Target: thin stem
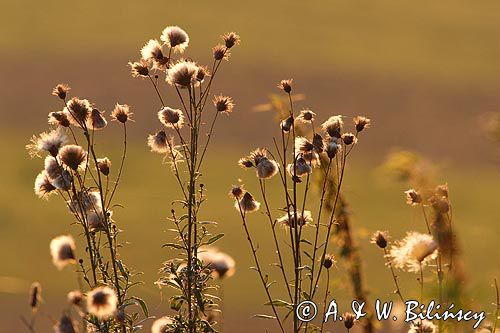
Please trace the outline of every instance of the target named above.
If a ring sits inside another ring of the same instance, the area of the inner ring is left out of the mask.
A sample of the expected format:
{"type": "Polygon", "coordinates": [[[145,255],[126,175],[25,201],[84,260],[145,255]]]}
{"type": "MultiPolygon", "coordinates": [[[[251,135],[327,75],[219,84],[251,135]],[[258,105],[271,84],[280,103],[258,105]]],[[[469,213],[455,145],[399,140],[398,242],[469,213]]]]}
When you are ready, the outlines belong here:
{"type": "Polygon", "coordinates": [[[404,305],[405,301],[405,300],[402,294],[398,281],[398,277],[395,272],[392,262],[388,254],[388,252],[386,248],[384,248],[384,252],[385,256],[384,256],[386,260],[387,266],[389,266],[394,283],[396,288],[395,292],[400,298],[404,305]]]}

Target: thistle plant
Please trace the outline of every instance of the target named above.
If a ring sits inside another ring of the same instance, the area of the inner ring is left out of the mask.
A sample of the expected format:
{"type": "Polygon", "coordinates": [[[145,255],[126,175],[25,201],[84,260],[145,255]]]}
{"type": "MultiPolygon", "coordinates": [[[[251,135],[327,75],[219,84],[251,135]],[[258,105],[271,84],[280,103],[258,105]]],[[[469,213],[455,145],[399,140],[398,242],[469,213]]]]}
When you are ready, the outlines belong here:
{"type": "Polygon", "coordinates": [[[152,151],[163,156],[165,162],[169,164],[181,194],[181,199],[175,201],[170,211],[169,220],[170,230],[175,233],[175,242],[169,242],[163,245],[177,252],[177,257],[164,263],[161,269],[161,276],[156,284],[174,288],[178,293],[170,298],[170,306],[177,314],[158,319],[153,326],[153,332],[215,332],[216,319],[214,313],[218,312],[217,297],[208,292],[217,288],[211,281],[215,277],[231,276],[234,269],[234,261],[228,256],[209,247],[224,235],[211,233],[210,228],[215,223],[202,220],[200,216],[202,206],[206,199],[206,189],[201,181],[203,164],[216,123],[221,114],[229,115],[233,110],[234,104],[232,98],[222,95],[212,96],[211,89],[215,78],[222,64],[229,59],[232,48],[239,43],[239,36],[232,32],[222,36],[223,42],[212,49],[212,67],[203,66],[182,56],[190,41],[188,34],[179,27],[169,26],[163,30],[160,40],[151,40],[141,49],[141,60],[130,63],[133,76],[143,78],[150,82],[158,101],[158,120],[164,127],[148,137],[148,144],[152,151]],[[174,97],[168,100],[162,92],[168,88],[174,97]]]}
{"type": "Polygon", "coordinates": [[[271,307],[272,315],[257,315],[261,317],[274,319],[282,332],[317,331],[323,328],[309,323],[300,322],[297,312],[297,305],[305,300],[326,304],[329,293],[329,275],[335,259],[329,254],[328,243],[336,224],[336,214],[348,159],[358,141],[360,132],[369,127],[370,121],[367,117],[354,117],[354,133],[344,130],[344,117],[339,115],[330,117],[319,127],[316,122],[317,115],[313,111],[305,109],[297,113],[294,103],[292,80],[282,80],[278,86],[286,95],[288,102],[287,113],[280,122],[280,139],[273,138],[272,148],[258,148],[239,160],[239,165],[245,169],[255,169],[260,198],[244,189],[242,185],[233,186],[231,193],[249,243],[255,266],[267,298],[267,304],[271,307]],[[274,283],[262,265],[262,256],[258,251],[257,241],[251,230],[254,223],[248,214],[264,209],[264,215],[274,240],[273,244],[276,254],[276,266],[279,270],[279,279],[282,283],[284,295],[276,296],[275,291],[271,288],[274,283]],[[277,178],[282,195],[281,202],[273,208],[267,188],[271,178],[277,178]],[[321,187],[319,205],[310,194],[313,173],[325,173],[321,187]],[[330,174],[334,175],[335,191],[331,192],[331,196],[327,195],[326,182],[330,174]],[[305,136],[299,135],[299,126],[306,127],[300,133],[311,133],[305,136]],[[333,208],[325,215],[325,207],[327,203],[333,208]],[[283,239],[279,228],[286,230],[283,239]],[[285,318],[292,317],[292,322],[287,324],[285,318]],[[313,215],[312,207],[316,204],[316,211],[313,215]],[[325,169],[319,167],[326,164],[325,169]],[[327,276],[324,280],[325,270],[327,276]]]}
{"type": "MultiPolygon", "coordinates": [[[[79,278],[79,290],[72,292],[73,297],[77,294],[81,295],[80,304],[85,296],[89,306],[82,307],[78,314],[86,330],[93,330],[101,332],[127,332],[138,328],[138,314],[134,312],[128,313],[127,308],[133,304],[139,304],[145,308],[143,301],[130,295],[130,289],[134,284],[132,280],[134,274],[123,262],[119,252],[122,245],[118,239],[121,232],[112,210],[115,206],[114,198],[120,184],[126,156],[127,128],[132,113],[127,105],[117,104],[110,117],[123,128],[123,157],[115,170],[111,166],[111,161],[97,152],[98,135],[109,125],[103,113],[87,100],[74,97],[69,99],[69,87],[60,83],[51,93],[60,100],[62,110],[49,113],[48,122],[53,129],[32,138],[31,143],[27,147],[31,156],[44,158],[44,167],[35,179],[35,194],[45,200],[52,196],[59,196],[74,219],[72,224],[78,228],[77,234],[84,236],[85,249],[78,252],[72,235],[62,235],[53,239],[50,244],[50,252],[55,266],[60,270],[69,265],[74,265],[79,278]]],[[[72,319],[65,313],[64,326],[74,325],[72,319]]]]}

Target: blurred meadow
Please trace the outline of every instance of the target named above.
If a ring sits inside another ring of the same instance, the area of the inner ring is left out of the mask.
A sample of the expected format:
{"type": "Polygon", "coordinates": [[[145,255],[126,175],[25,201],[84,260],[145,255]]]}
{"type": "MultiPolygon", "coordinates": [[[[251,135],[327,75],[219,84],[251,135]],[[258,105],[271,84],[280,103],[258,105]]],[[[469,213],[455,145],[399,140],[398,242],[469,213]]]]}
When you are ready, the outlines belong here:
{"type": "MultiPolygon", "coordinates": [[[[4,156],[0,171],[3,176],[0,194],[0,332],[25,332],[19,317],[28,313],[27,292],[32,281],[42,283],[44,303],[39,327],[50,327],[66,301],[66,291],[76,287],[76,275],[70,268],[59,272],[51,264],[48,243],[56,235],[78,232],[69,213],[63,211],[57,198],[41,201],[33,193],[33,181],[41,166],[38,159],[31,160],[24,148],[31,136],[46,129],[47,112],[60,110],[60,104],[49,92],[59,82],[69,83],[75,95],[87,98],[109,114],[116,102],[131,105],[135,121],[129,128],[130,149],[118,200],[124,207],[115,209],[114,217],[124,232],[120,238],[129,243],[121,254],[134,269],[144,273],[137,293],[148,300],[152,314],[168,313],[168,304],[154,284],[159,266],[173,254],[160,246],[171,238],[165,218],[178,194],[168,166],[146,146],[146,135],[158,129],[156,113],[160,107],[150,87],[131,77],[126,62],[139,59],[139,50],[149,38],[155,38],[166,25],[179,25],[189,33],[192,43],[188,55],[210,62],[210,49],[224,32],[236,31],[243,40],[223,69],[213,93],[222,91],[235,99],[235,112],[218,123],[203,179],[210,198],[202,217],[219,222],[219,231],[227,234],[217,246],[234,257],[237,263],[237,274],[223,282],[224,304],[223,332],[252,332],[264,325],[251,315],[264,312],[264,294],[259,287],[237,214],[227,193],[239,177],[249,190],[258,190],[253,172],[243,173],[236,163],[241,156],[279,135],[279,127],[265,106],[280,79],[291,77],[305,97],[299,104],[323,115],[368,115],[374,124],[363,137],[350,162],[344,189],[352,215],[356,240],[361,252],[370,298],[392,298],[391,277],[380,254],[368,241],[376,229],[388,230],[398,239],[409,229],[423,230],[418,212],[405,204],[405,185],[392,182],[379,170],[388,153],[400,148],[417,152],[437,164],[436,183],[448,183],[453,201],[454,222],[467,271],[466,289],[474,308],[491,311],[494,298],[493,279],[500,276],[500,253],[497,242],[500,234],[500,215],[498,211],[500,143],[490,140],[483,130],[484,114],[500,111],[500,2],[491,0],[471,2],[450,0],[417,2],[401,1],[228,1],[206,2],[182,1],[8,1],[0,1],[0,148],[4,156]]],[[[118,162],[121,138],[117,127],[97,137],[114,150],[99,152],[118,162]]],[[[268,235],[258,224],[265,222],[263,213],[251,217],[251,228],[265,239],[268,235]]],[[[339,286],[347,277],[341,262],[331,276],[339,286]]],[[[344,305],[353,297],[343,287],[333,295],[344,305]]],[[[402,283],[416,290],[411,276],[402,283]]],[[[267,244],[259,244],[263,253],[267,244]]]]}

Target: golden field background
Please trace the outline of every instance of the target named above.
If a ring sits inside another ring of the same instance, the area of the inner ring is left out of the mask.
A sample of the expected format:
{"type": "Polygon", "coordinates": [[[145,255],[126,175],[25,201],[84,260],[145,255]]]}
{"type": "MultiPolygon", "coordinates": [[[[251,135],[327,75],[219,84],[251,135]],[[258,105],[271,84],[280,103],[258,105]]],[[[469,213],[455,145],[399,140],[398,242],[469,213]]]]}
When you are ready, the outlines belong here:
{"type": "MultiPolygon", "coordinates": [[[[125,208],[115,210],[115,218],[124,231],[122,240],[130,242],[122,254],[127,263],[145,275],[138,277],[146,283],[136,291],[148,301],[153,314],[164,314],[168,307],[154,284],[160,263],[174,255],[160,245],[170,239],[165,219],[172,201],[178,197],[172,175],[159,156],[149,153],[145,140],[147,134],[159,128],[155,115],[159,106],[147,82],[131,78],[126,63],[139,57],[139,50],[149,38],[157,38],[164,26],[174,24],[183,27],[192,38],[186,55],[208,64],[211,47],[220,41],[218,35],[234,29],[244,42],[234,50],[231,61],[223,67],[213,92],[232,95],[237,105],[234,114],[220,121],[203,177],[210,196],[203,216],[220,222],[219,230],[227,235],[218,246],[237,260],[237,274],[224,282],[224,331],[253,332],[264,323],[250,316],[264,312],[264,298],[254,272],[236,212],[226,193],[240,177],[250,190],[257,189],[253,174],[242,171],[235,162],[252,148],[270,143],[277,130],[272,112],[253,112],[253,106],[267,102],[279,79],[293,77],[298,91],[307,97],[300,105],[316,111],[322,119],[334,114],[365,114],[375,122],[356,148],[344,189],[352,210],[355,233],[364,261],[364,269],[372,298],[388,298],[392,288],[389,272],[384,268],[381,254],[368,243],[369,234],[377,229],[388,229],[397,239],[408,230],[424,230],[419,214],[404,203],[403,185],[388,182],[377,170],[389,151],[400,148],[418,151],[441,166],[436,181],[447,182],[451,188],[455,222],[468,271],[468,291],[474,307],[490,311],[493,298],[492,279],[500,276],[500,256],[497,243],[500,227],[497,207],[500,179],[498,168],[499,156],[498,144],[489,140],[482,130],[482,115],[500,109],[500,3],[495,1],[465,2],[444,0],[439,2],[365,1],[254,2],[119,1],[42,2],[0,1],[0,146],[2,153],[0,203],[0,332],[24,332],[18,316],[27,314],[27,289],[34,279],[43,284],[45,304],[39,330],[44,333],[63,308],[67,291],[77,286],[72,270],[57,271],[51,264],[47,245],[53,236],[78,231],[57,197],[47,202],[38,200],[32,192],[33,181],[41,166],[41,160],[30,160],[24,148],[31,135],[46,130],[46,113],[60,109],[60,103],[49,94],[52,87],[61,81],[70,84],[72,94],[87,98],[109,114],[116,102],[131,104],[136,122],[129,127],[131,147],[118,200],[125,208]]],[[[103,153],[115,161],[119,160],[121,136],[115,123],[99,136],[103,153]]],[[[254,231],[261,234],[261,252],[266,252],[267,233],[259,225],[266,221],[257,215],[253,217],[254,231]]],[[[345,284],[345,271],[341,264],[333,274],[340,290],[345,284]]],[[[404,288],[417,291],[414,277],[404,275],[404,288]]],[[[334,296],[344,304],[350,300],[349,293],[334,290],[334,296]]]]}

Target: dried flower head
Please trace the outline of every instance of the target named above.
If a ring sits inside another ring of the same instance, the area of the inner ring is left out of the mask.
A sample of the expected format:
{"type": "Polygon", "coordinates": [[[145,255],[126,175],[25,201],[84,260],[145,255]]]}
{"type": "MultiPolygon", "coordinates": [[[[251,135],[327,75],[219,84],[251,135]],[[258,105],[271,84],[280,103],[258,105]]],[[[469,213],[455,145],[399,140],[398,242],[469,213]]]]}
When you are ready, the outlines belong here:
{"type": "Polygon", "coordinates": [[[228,49],[233,47],[234,46],[239,44],[240,42],[240,38],[235,32],[231,32],[222,36],[223,39],[225,43],[225,45],[228,49]]]}
{"type": "Polygon", "coordinates": [[[245,192],[245,193],[241,199],[236,201],[235,206],[235,208],[245,214],[247,213],[251,213],[257,211],[260,207],[260,203],[256,201],[253,197],[249,192],[245,192]]]}
{"type": "Polygon", "coordinates": [[[161,44],[156,40],[149,40],[145,46],[141,50],[142,61],[143,60],[147,62],[152,62],[154,67],[161,70],[166,69],[166,65],[168,64],[169,59],[163,55],[161,44]]]}
{"type": "Polygon", "coordinates": [[[58,156],[59,160],[66,166],[75,171],[76,171],[80,168],[84,168],[86,161],[87,157],[87,153],[82,147],[75,145],[66,145],[60,149],[58,156]]]}
{"type": "Polygon", "coordinates": [[[278,223],[289,228],[294,228],[298,225],[299,226],[303,226],[308,224],[312,222],[313,221],[311,212],[306,210],[305,209],[303,213],[299,211],[295,214],[292,210],[289,214],[288,212],[279,218],[277,220],[277,224],[278,223]]]}
{"type": "Polygon", "coordinates": [[[164,131],[160,131],[155,134],[149,135],[148,138],[148,145],[150,148],[152,152],[162,153],[161,154],[169,152],[169,145],[167,136],[165,132],[164,131]]]}
{"type": "Polygon", "coordinates": [[[103,157],[105,158],[101,158],[97,159],[97,165],[100,172],[106,176],[108,176],[110,172],[111,162],[108,157],[103,157]]]}
{"type": "Polygon", "coordinates": [[[51,156],[47,156],[44,162],[44,169],[49,179],[50,183],[58,189],[63,191],[67,191],[71,188],[72,178],[71,174],[68,171],[61,167],[55,158],[51,156]]]}
{"type": "Polygon", "coordinates": [[[38,136],[32,136],[30,144],[26,145],[26,148],[31,157],[40,156],[40,153],[44,151],[48,152],[51,156],[57,156],[60,149],[67,141],[67,136],[62,128],[58,128],[49,132],[44,132],[38,136]]]}
{"type": "Polygon", "coordinates": [[[67,298],[68,304],[73,305],[80,307],[83,305],[83,302],[85,298],[81,291],[77,290],[72,290],[74,291],[70,291],[67,295],[67,298]]]}
{"type": "Polygon", "coordinates": [[[72,212],[80,212],[82,208],[86,212],[102,212],[102,198],[99,191],[81,191],[68,202],[69,208],[72,212]]]}
{"type": "Polygon", "coordinates": [[[213,56],[216,61],[227,60],[229,59],[230,53],[227,47],[221,44],[219,44],[212,48],[213,56]]]}
{"type": "Polygon", "coordinates": [[[58,84],[52,91],[52,95],[55,96],[59,97],[60,99],[65,100],[67,96],[68,91],[71,89],[68,85],[64,84],[58,84]]]}
{"type": "Polygon", "coordinates": [[[310,122],[314,121],[314,117],[317,115],[312,111],[307,109],[303,109],[297,117],[297,119],[303,122],[310,122]]]}
{"type": "Polygon", "coordinates": [[[291,116],[290,116],[285,119],[281,121],[280,126],[281,130],[285,133],[287,133],[290,131],[294,124],[294,118],[291,116]]]}
{"type": "Polygon", "coordinates": [[[332,116],[322,124],[322,128],[333,138],[341,138],[341,133],[343,126],[343,122],[341,114],[336,116],[332,116]]]}
{"type": "Polygon", "coordinates": [[[349,132],[347,133],[342,134],[341,138],[345,145],[347,145],[356,144],[358,140],[355,134],[349,132]]]}
{"type": "Polygon", "coordinates": [[[178,62],[168,70],[166,79],[169,84],[177,86],[181,88],[186,88],[192,85],[196,85],[198,83],[197,78],[198,66],[194,62],[185,60],[187,61],[182,60],[178,62]]]}
{"type": "Polygon", "coordinates": [[[293,177],[295,176],[300,177],[311,173],[312,172],[312,168],[310,164],[302,157],[299,157],[296,161],[295,165],[295,169],[294,170],[294,165],[295,164],[291,163],[287,166],[287,170],[289,174],[293,177]]]}
{"type": "Polygon", "coordinates": [[[387,232],[385,231],[377,231],[372,235],[371,239],[371,243],[375,244],[379,247],[383,249],[387,247],[389,237],[387,232]]]}
{"type": "Polygon", "coordinates": [[[76,97],[74,97],[67,103],[67,107],[63,111],[67,116],[71,124],[78,126],[82,126],[86,123],[87,119],[91,113],[92,109],[90,102],[86,99],[81,100],[76,97]]]}
{"type": "Polygon", "coordinates": [[[278,164],[273,160],[272,160],[265,158],[261,158],[259,162],[256,167],[256,173],[258,178],[263,179],[268,179],[272,177],[277,174],[278,170],[278,164]]]}
{"type": "Polygon", "coordinates": [[[70,126],[70,122],[66,114],[62,111],[58,111],[54,112],[50,112],[48,116],[48,122],[50,125],[54,125],[64,127],[68,127],[70,126]]]}
{"type": "Polygon", "coordinates": [[[169,26],[164,29],[160,38],[167,46],[173,48],[174,52],[178,52],[182,53],[188,47],[189,41],[189,36],[184,30],[177,26],[169,26]]]}
{"type": "Polygon", "coordinates": [[[50,242],[50,251],[52,258],[53,264],[60,270],[67,265],[75,263],[75,256],[74,252],[76,247],[72,236],[68,235],[63,235],[55,238],[50,242]]]}
{"type": "Polygon", "coordinates": [[[63,314],[60,320],[55,324],[53,328],[55,333],[76,333],[75,326],[72,320],[68,315],[64,314],[63,314]]]}
{"type": "Polygon", "coordinates": [[[425,320],[418,320],[413,322],[410,326],[410,331],[409,329],[408,333],[432,333],[436,332],[436,325],[431,322],[433,321],[425,320]]]}
{"type": "Polygon", "coordinates": [[[51,183],[49,178],[45,170],[41,171],[36,178],[35,183],[34,189],[35,193],[39,198],[43,198],[47,199],[49,194],[55,193],[56,187],[51,183]]]}
{"type": "Polygon", "coordinates": [[[221,278],[230,277],[234,275],[235,271],[235,262],[233,258],[227,254],[219,251],[217,249],[209,247],[210,248],[200,248],[198,254],[198,258],[203,264],[206,267],[212,271],[212,275],[217,278],[221,278]]]}
{"type": "Polygon", "coordinates": [[[438,244],[431,235],[414,232],[409,232],[403,240],[397,242],[389,251],[389,255],[395,267],[406,270],[410,272],[418,272],[431,260],[435,259],[437,255],[438,244]]]}
{"type": "Polygon", "coordinates": [[[117,304],[118,300],[114,290],[107,286],[101,286],[103,287],[98,287],[89,292],[87,296],[87,307],[89,312],[94,315],[100,319],[106,319],[112,316],[115,312],[117,308],[117,304]]]}
{"type": "Polygon", "coordinates": [[[407,204],[414,206],[418,205],[422,203],[422,197],[420,193],[413,189],[408,189],[410,190],[405,191],[406,197],[407,201],[406,199],[407,204]]]}
{"type": "Polygon", "coordinates": [[[198,66],[197,77],[196,76],[197,81],[202,82],[204,81],[205,77],[210,76],[210,71],[209,73],[208,67],[199,65],[201,66],[198,66]]]}
{"type": "Polygon", "coordinates": [[[103,113],[98,110],[99,109],[93,108],[90,115],[87,119],[86,125],[88,129],[93,130],[99,130],[104,128],[107,126],[107,122],[105,118],[103,117],[103,113]]]}
{"type": "Polygon", "coordinates": [[[280,89],[289,94],[292,90],[292,85],[293,79],[286,79],[288,80],[283,80],[276,86],[280,89]]]}
{"type": "Polygon", "coordinates": [[[131,117],[133,113],[131,111],[130,113],[130,108],[128,105],[124,104],[119,104],[117,103],[111,115],[112,119],[120,122],[121,123],[126,123],[128,120],[132,120],[131,117]]]}
{"type": "Polygon", "coordinates": [[[429,202],[435,211],[441,214],[446,214],[450,210],[450,206],[449,202],[447,198],[442,196],[440,196],[434,195],[429,198],[429,202]]]}
{"type": "Polygon", "coordinates": [[[129,62],[128,65],[129,65],[131,69],[131,73],[132,77],[148,77],[149,75],[149,67],[148,62],[143,59],[138,60],[140,61],[133,62],[129,62]]]}
{"type": "MultiPolygon", "coordinates": [[[[90,231],[101,231],[105,230],[104,216],[103,215],[102,210],[98,208],[98,209],[95,210],[91,210],[87,212],[86,217],[87,224],[90,231]]],[[[107,211],[109,212],[107,213],[111,215],[111,211],[107,211]]]]}
{"type": "Polygon", "coordinates": [[[444,184],[436,186],[435,190],[435,194],[438,196],[446,198],[450,197],[449,196],[449,189],[447,184],[444,184]]]}
{"type": "Polygon", "coordinates": [[[184,122],[184,117],[182,111],[178,109],[174,109],[169,107],[165,107],[159,111],[158,114],[158,118],[163,125],[167,127],[174,128],[181,128],[184,122]]]}
{"type": "Polygon", "coordinates": [[[237,199],[241,199],[243,195],[245,190],[244,189],[242,185],[233,185],[230,192],[229,193],[230,197],[237,199]]]}
{"type": "Polygon", "coordinates": [[[354,326],[356,320],[356,316],[354,314],[347,312],[342,315],[344,321],[344,325],[348,331],[349,330],[354,326]]]}
{"type": "Polygon", "coordinates": [[[323,262],[323,267],[327,268],[325,269],[330,269],[336,261],[335,262],[334,255],[332,254],[326,254],[324,259],[323,262]]]}
{"type": "Polygon", "coordinates": [[[169,317],[163,317],[154,321],[151,329],[151,333],[173,333],[175,330],[173,326],[173,320],[169,317]]]}
{"type": "Polygon", "coordinates": [[[227,114],[232,112],[234,107],[234,103],[232,98],[227,96],[219,95],[214,97],[213,103],[218,113],[219,112],[225,113],[227,114]]]}
{"type": "Polygon", "coordinates": [[[33,282],[30,288],[29,295],[29,305],[32,310],[32,311],[36,311],[38,308],[42,300],[41,293],[42,293],[42,289],[40,283],[37,282],[33,282]]]}
{"type": "Polygon", "coordinates": [[[324,146],[325,146],[323,138],[319,133],[314,133],[312,142],[314,147],[314,150],[319,153],[323,152],[324,150],[324,146]]]}
{"type": "Polygon", "coordinates": [[[333,159],[341,149],[341,145],[339,143],[338,145],[337,139],[333,138],[328,138],[325,144],[326,148],[325,150],[327,154],[327,156],[331,159],[333,159]]]}
{"type": "Polygon", "coordinates": [[[369,128],[371,124],[371,120],[369,118],[362,116],[356,116],[353,120],[355,125],[356,131],[359,132],[363,131],[364,129],[369,128]]]}
{"type": "Polygon", "coordinates": [[[299,136],[295,138],[295,150],[302,153],[307,153],[312,152],[315,148],[315,147],[312,142],[310,142],[307,138],[299,136]]]}

